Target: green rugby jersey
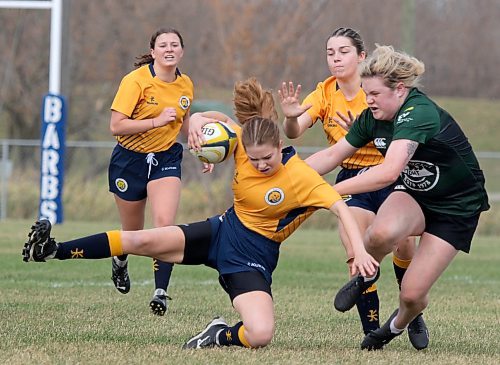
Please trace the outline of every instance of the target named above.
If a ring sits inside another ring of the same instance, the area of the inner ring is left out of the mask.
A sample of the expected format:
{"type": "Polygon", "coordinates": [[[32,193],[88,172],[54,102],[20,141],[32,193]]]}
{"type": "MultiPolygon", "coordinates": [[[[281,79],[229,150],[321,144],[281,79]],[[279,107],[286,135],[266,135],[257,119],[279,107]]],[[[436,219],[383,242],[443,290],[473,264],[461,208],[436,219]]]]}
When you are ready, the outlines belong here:
{"type": "Polygon", "coordinates": [[[370,109],[366,109],[359,117],[358,123],[354,123],[346,137],[347,141],[355,147],[362,147],[371,140],[384,157],[392,140],[405,139],[416,141],[419,145],[412,158],[400,175],[402,181],[408,192],[424,207],[432,211],[447,214],[463,216],[472,216],[489,208],[488,199],[485,187],[485,178],[470,144],[466,136],[451,115],[437,105],[422,92],[415,88],[410,92],[393,121],[383,121],[375,119],[370,109]]]}

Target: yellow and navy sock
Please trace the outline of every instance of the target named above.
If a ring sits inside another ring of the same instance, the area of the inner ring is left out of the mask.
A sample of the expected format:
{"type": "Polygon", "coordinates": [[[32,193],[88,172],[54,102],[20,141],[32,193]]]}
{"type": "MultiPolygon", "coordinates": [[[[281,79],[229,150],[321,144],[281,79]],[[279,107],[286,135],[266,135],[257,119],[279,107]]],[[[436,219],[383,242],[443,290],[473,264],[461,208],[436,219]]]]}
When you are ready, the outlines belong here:
{"type": "Polygon", "coordinates": [[[218,338],[218,344],[221,346],[237,346],[251,348],[251,346],[246,339],[244,335],[244,325],[241,321],[232,327],[228,327],[224,329],[219,333],[218,338]]]}
{"type": "Polygon", "coordinates": [[[401,284],[403,277],[407,270],[407,269],[411,262],[411,258],[410,260],[406,260],[400,259],[394,255],[393,256],[393,266],[396,278],[399,288],[400,290],[401,288],[401,284]]]}
{"type": "Polygon", "coordinates": [[[376,284],[373,284],[362,294],[356,303],[356,305],[361,321],[363,330],[365,334],[377,329],[380,327],[379,316],[379,299],[376,284]]]}
{"type": "Polygon", "coordinates": [[[155,288],[167,289],[170,279],[173,267],[173,264],[164,262],[157,259],[153,259],[153,265],[155,284],[155,288]]]}
{"type": "Polygon", "coordinates": [[[61,243],[60,242],[55,258],[60,260],[73,259],[100,259],[124,254],[123,253],[120,231],[110,231],[61,243]]]}

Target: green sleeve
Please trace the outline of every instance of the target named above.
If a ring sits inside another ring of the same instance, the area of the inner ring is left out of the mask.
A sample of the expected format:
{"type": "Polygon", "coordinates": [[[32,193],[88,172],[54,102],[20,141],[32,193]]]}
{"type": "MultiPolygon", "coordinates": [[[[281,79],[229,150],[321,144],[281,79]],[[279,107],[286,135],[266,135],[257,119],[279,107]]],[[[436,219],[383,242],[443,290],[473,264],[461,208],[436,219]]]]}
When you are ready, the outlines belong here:
{"type": "Polygon", "coordinates": [[[440,128],[440,117],[438,111],[434,105],[430,104],[417,104],[402,110],[394,122],[394,135],[393,140],[402,139],[408,139],[422,144],[425,143],[437,134],[440,128]]]}
{"type": "Polygon", "coordinates": [[[374,126],[373,121],[369,116],[369,109],[365,109],[355,121],[351,127],[345,138],[353,147],[360,148],[364,146],[373,140],[373,135],[369,132],[374,130],[374,126]]]}

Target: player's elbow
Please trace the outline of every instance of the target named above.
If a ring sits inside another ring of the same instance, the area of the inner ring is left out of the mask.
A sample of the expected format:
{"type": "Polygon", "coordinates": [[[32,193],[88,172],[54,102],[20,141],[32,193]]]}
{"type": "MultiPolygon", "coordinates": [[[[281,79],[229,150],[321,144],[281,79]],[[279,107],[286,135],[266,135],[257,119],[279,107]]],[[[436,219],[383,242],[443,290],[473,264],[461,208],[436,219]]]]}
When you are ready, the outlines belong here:
{"type": "Polygon", "coordinates": [[[120,135],[119,130],[118,132],[117,126],[112,123],[111,123],[109,128],[112,136],[116,136],[120,135]]]}
{"type": "Polygon", "coordinates": [[[290,139],[295,139],[299,137],[300,135],[301,134],[296,131],[292,130],[289,128],[284,127],[283,130],[286,137],[290,139]]]}
{"type": "Polygon", "coordinates": [[[391,185],[397,181],[400,175],[400,171],[399,170],[391,169],[387,169],[382,175],[381,173],[382,182],[384,185],[385,186],[391,185]]]}
{"type": "Polygon", "coordinates": [[[395,172],[387,175],[387,183],[390,184],[391,184],[397,181],[400,175],[399,172],[395,172]]]}

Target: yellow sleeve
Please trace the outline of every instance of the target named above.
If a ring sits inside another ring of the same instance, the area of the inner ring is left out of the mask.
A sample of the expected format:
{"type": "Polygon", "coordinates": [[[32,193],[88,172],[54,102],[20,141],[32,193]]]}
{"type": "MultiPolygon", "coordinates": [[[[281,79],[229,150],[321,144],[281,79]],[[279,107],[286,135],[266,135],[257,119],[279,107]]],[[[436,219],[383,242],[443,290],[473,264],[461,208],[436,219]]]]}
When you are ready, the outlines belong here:
{"type": "Polygon", "coordinates": [[[296,184],[295,188],[297,199],[302,206],[318,207],[328,209],[337,201],[342,199],[338,192],[315,171],[302,160],[298,159],[297,165],[293,170],[294,179],[293,180],[296,184]]]}
{"type": "Polygon", "coordinates": [[[121,113],[129,117],[131,117],[143,93],[141,88],[138,82],[134,79],[129,74],[123,78],[120,84],[117,92],[114,98],[111,108],[113,110],[121,113]]]}
{"type": "Polygon", "coordinates": [[[308,95],[307,95],[302,104],[302,105],[306,105],[311,104],[312,106],[307,112],[311,118],[314,125],[319,118],[322,122],[326,113],[326,107],[325,109],[326,102],[325,93],[324,82],[319,82],[315,90],[308,95]]]}

